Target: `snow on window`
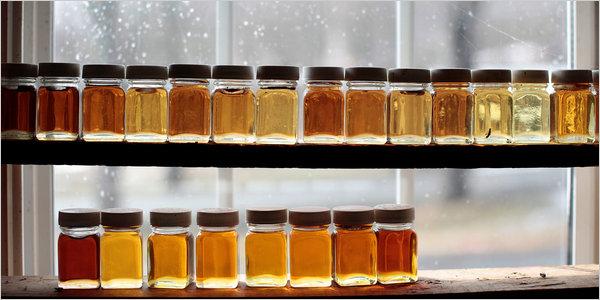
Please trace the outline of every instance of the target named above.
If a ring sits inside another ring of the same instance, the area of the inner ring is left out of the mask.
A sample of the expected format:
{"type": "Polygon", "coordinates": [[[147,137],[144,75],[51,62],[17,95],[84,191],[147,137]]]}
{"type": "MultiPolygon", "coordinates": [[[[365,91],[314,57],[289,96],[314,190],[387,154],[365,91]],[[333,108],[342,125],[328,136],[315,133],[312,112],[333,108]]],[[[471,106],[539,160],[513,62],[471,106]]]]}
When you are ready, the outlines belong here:
{"type": "Polygon", "coordinates": [[[70,61],[82,63],[160,64],[167,65],[173,63],[214,63],[215,52],[215,2],[148,1],[117,1],[113,2],[95,1],[56,1],[54,5],[54,61],[70,61]]]}

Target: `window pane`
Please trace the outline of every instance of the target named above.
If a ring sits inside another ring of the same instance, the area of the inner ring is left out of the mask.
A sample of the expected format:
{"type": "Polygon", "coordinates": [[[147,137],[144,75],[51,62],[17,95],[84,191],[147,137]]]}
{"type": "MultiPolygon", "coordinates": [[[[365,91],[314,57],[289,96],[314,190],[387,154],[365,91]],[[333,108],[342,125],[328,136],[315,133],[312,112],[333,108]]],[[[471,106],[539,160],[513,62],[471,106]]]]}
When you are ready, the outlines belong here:
{"type": "Polygon", "coordinates": [[[441,2],[413,2],[413,41],[412,46],[413,56],[412,63],[401,64],[430,68],[443,67],[485,68],[497,67],[504,68],[538,68],[549,69],[568,66],[567,47],[567,1],[539,2],[530,2],[526,1],[508,2],[501,1],[479,2],[439,1],[441,2]]]}
{"type": "MultiPolygon", "coordinates": [[[[401,202],[415,205],[417,214],[415,225],[419,238],[419,268],[424,269],[519,266],[532,265],[554,265],[567,263],[568,227],[568,189],[569,169],[482,169],[472,170],[446,169],[442,170],[400,170],[400,182],[401,202]]],[[[253,206],[281,206],[322,205],[330,207],[341,205],[359,204],[372,206],[383,203],[394,203],[396,199],[396,170],[311,170],[235,169],[233,178],[234,204],[240,210],[253,206]]],[[[248,230],[244,223],[240,227],[242,236],[248,230]]],[[[242,246],[239,259],[244,259],[242,246]]]]}
{"type": "Polygon", "coordinates": [[[416,227],[419,238],[419,267],[424,269],[466,268],[475,267],[499,267],[535,265],[558,265],[567,263],[568,241],[569,169],[485,169],[467,170],[449,169],[447,170],[413,170],[402,171],[404,195],[406,201],[414,204],[416,208],[416,227]]]}
{"type": "MultiPolygon", "coordinates": [[[[311,2],[237,1],[233,3],[232,23],[232,39],[233,63],[255,65],[278,64],[305,66],[318,65],[394,67],[396,62],[395,24],[396,20],[396,3],[389,1],[353,1],[311,2]]],[[[303,128],[304,121],[301,117],[298,121],[298,128],[303,128]]],[[[303,113],[302,101],[299,101],[299,113],[303,113]]],[[[305,86],[300,85],[298,90],[301,95],[305,86]]]]}
{"type": "MultiPolygon", "coordinates": [[[[304,170],[294,169],[235,169],[233,178],[234,204],[242,213],[247,207],[260,206],[283,206],[288,208],[309,205],[325,206],[330,208],[341,205],[363,205],[372,206],[383,203],[394,203],[396,194],[395,170],[342,170],[308,169],[304,170]]],[[[247,230],[244,212],[240,219],[240,236],[246,235],[247,230]]],[[[244,262],[244,247],[241,245],[239,255],[240,261],[244,262]]],[[[240,272],[245,272],[245,266],[242,262],[240,272]]]]}
{"type": "MultiPolygon", "coordinates": [[[[397,51],[412,50],[412,58],[401,65],[427,68],[452,67],[554,68],[567,66],[566,2],[372,2],[237,2],[232,3],[232,43],[233,63],[254,65],[265,64],[322,65],[366,65],[395,67],[397,51]],[[396,5],[412,17],[400,20],[401,29],[410,28],[412,39],[400,41],[401,50],[396,48],[396,5]]],[[[420,269],[564,264],[567,260],[569,173],[567,169],[476,170],[401,170],[401,201],[413,203],[417,208],[416,228],[419,235],[420,269]]],[[[56,2],[54,8],[54,60],[80,62],[168,64],[178,62],[215,64],[215,2],[139,2],[56,2]]],[[[64,207],[141,207],[147,210],[157,207],[176,206],[194,209],[217,206],[217,170],[198,168],[133,168],[56,166],[54,180],[55,214],[64,207]]],[[[234,207],[241,210],[241,236],[246,232],[244,210],[248,206],[277,205],[285,206],[362,204],[371,205],[396,202],[396,170],[317,170],[279,169],[234,169],[232,182],[234,207]]],[[[240,247],[240,267],[243,272],[243,247],[240,247]]],[[[146,223],[143,231],[146,236],[150,230],[146,223]]]]}
{"type": "Polygon", "coordinates": [[[244,2],[240,1],[233,4],[233,63],[256,65],[265,64],[322,65],[356,66],[354,65],[391,67],[395,66],[395,2],[388,2],[276,2],[272,1],[262,2],[244,2]]]}
{"type": "MultiPolygon", "coordinates": [[[[481,170],[433,170],[403,171],[403,192],[417,207],[417,226],[420,238],[420,266],[424,269],[559,264],[567,263],[568,227],[568,169],[481,170]]],[[[412,53],[411,61],[400,62],[402,66],[434,68],[440,67],[491,68],[556,68],[568,66],[567,47],[567,2],[458,2],[419,2],[403,3],[402,9],[410,9],[412,20],[406,20],[400,24],[412,27],[412,44],[403,43],[412,53]]]]}
{"type": "Polygon", "coordinates": [[[215,62],[215,2],[149,1],[122,1],[114,2],[92,1],[56,1],[54,5],[54,61],[69,61],[85,63],[158,64],[167,65],[173,63],[206,63],[211,64],[215,62]]]}
{"type": "MultiPolygon", "coordinates": [[[[165,2],[124,1],[114,2],[76,1],[70,2],[59,1],[54,3],[54,60],[87,63],[155,64],[167,65],[173,63],[204,63],[213,64],[215,60],[215,2],[165,2]]],[[[134,168],[55,166],[54,171],[54,198],[55,220],[59,209],[74,207],[106,208],[111,207],[137,207],[146,209],[145,224],[142,231],[146,237],[150,233],[148,210],[158,207],[182,207],[195,210],[199,207],[216,207],[216,169],[180,168],[134,168]]]]}
{"type": "Polygon", "coordinates": [[[396,193],[395,170],[380,170],[376,169],[368,170],[306,169],[234,169],[234,202],[241,207],[247,207],[261,205],[271,206],[284,205],[326,205],[331,207],[341,205],[374,205],[385,202],[394,202],[396,193]]]}
{"type": "MultiPolygon", "coordinates": [[[[149,210],[162,207],[174,207],[187,208],[195,211],[201,207],[218,207],[216,194],[217,180],[217,168],[211,168],[114,167],[87,166],[54,166],[54,220],[58,220],[58,211],[62,209],[84,207],[101,209],[116,207],[130,207],[144,209],[144,224],[142,228],[142,234],[146,237],[150,234],[149,217],[149,210]]],[[[56,221],[55,232],[55,241],[59,233],[59,228],[56,221]]],[[[194,232],[198,232],[196,226],[192,226],[194,232]]],[[[146,251],[144,251],[144,260],[146,257],[146,251]]]]}

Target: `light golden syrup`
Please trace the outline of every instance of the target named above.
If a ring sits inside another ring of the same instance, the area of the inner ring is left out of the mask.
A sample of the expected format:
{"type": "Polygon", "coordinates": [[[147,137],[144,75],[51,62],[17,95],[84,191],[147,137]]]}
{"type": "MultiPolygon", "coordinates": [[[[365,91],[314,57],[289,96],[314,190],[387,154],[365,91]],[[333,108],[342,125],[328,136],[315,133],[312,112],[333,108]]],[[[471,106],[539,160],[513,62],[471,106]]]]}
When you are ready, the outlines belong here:
{"type": "Polygon", "coordinates": [[[126,134],[125,139],[129,142],[163,142],[167,140],[167,91],[163,88],[129,88],[126,94],[126,134]]]}

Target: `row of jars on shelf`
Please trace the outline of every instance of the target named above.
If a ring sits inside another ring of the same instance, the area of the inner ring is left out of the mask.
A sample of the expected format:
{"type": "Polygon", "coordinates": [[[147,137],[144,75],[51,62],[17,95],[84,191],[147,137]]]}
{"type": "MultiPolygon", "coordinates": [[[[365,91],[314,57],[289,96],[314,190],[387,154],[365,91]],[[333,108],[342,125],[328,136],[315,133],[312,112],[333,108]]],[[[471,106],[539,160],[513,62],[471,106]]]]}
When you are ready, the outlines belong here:
{"type": "MultiPolygon", "coordinates": [[[[298,92],[299,68],[291,66],[258,66],[256,75],[252,66],[220,65],[211,67],[207,65],[174,64],[168,67],[143,65],[84,65],[82,78],[85,84],[82,93],[82,138],[86,141],[170,142],[227,143],[293,144],[298,143],[347,144],[443,144],[570,143],[592,143],[598,131],[596,102],[593,82],[598,85],[598,72],[589,70],[558,70],[551,73],[545,70],[519,70],[417,69],[391,69],[368,67],[343,68],[337,67],[305,67],[303,79],[306,83],[302,99],[303,129],[298,140],[298,92]],[[210,78],[215,78],[212,94],[209,88],[210,78]],[[258,90],[253,89],[254,78],[258,78],[258,90]],[[123,91],[124,78],[129,87],[123,91]],[[171,86],[168,92],[166,87],[168,78],[171,86]]],[[[2,137],[8,139],[31,139],[34,135],[39,140],[77,140],[80,134],[79,89],[80,65],[67,63],[39,63],[40,67],[28,64],[2,64],[2,137]],[[36,79],[39,74],[39,85],[36,102],[36,79]]]]}
{"type": "MultiPolygon", "coordinates": [[[[407,283],[417,281],[417,238],[412,226],[414,219],[414,207],[406,205],[387,204],[374,207],[364,206],[341,206],[333,208],[334,232],[330,234],[331,210],[325,207],[301,207],[288,210],[284,208],[247,208],[246,213],[248,232],[245,237],[246,285],[252,287],[283,287],[289,283],[293,287],[330,287],[333,280],[340,286],[407,283]],[[288,220],[292,230],[287,235],[285,227],[288,220]]],[[[171,208],[150,210],[152,233],[147,237],[148,287],[183,289],[193,280],[198,288],[236,288],[238,284],[238,210],[222,208],[204,209],[197,212],[198,233],[195,239],[190,233],[191,211],[171,208]]],[[[59,287],[69,289],[101,288],[113,289],[142,287],[142,239],[140,228],[143,223],[143,211],[138,209],[115,208],[99,211],[91,209],[68,209],[59,211],[58,267],[59,287]]]]}

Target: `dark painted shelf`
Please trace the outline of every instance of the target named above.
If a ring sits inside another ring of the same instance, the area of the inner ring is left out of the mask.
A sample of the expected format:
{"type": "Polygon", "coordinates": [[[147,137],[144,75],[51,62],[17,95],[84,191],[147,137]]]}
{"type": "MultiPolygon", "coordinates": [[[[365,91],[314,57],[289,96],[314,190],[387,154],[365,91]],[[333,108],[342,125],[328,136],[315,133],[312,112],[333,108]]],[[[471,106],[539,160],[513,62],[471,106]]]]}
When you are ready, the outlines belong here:
{"type": "Polygon", "coordinates": [[[81,141],[65,142],[16,141],[2,140],[1,156],[3,164],[77,165],[136,166],[226,167],[257,168],[461,168],[522,168],[545,167],[575,167],[598,166],[599,159],[598,144],[570,145],[518,145],[484,146],[471,145],[461,146],[439,145],[415,146],[387,145],[368,145],[364,146],[344,145],[235,145],[213,144],[129,143],[98,142],[94,143],[81,141]]]}

